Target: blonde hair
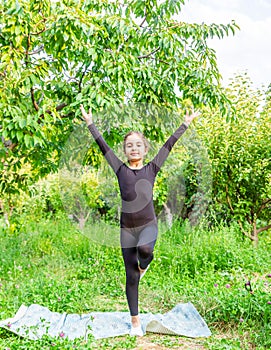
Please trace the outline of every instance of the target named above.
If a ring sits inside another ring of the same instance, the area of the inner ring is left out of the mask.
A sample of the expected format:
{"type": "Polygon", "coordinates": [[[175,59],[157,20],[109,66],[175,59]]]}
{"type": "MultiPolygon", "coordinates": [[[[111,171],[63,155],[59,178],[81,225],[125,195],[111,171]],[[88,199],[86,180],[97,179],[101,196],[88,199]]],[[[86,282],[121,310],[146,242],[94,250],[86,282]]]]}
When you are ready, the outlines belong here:
{"type": "Polygon", "coordinates": [[[149,143],[147,139],[145,138],[144,134],[138,131],[131,131],[129,132],[124,136],[123,145],[123,149],[125,152],[125,146],[127,138],[131,135],[135,134],[139,136],[142,140],[146,150],[147,152],[149,148],[149,143]]]}

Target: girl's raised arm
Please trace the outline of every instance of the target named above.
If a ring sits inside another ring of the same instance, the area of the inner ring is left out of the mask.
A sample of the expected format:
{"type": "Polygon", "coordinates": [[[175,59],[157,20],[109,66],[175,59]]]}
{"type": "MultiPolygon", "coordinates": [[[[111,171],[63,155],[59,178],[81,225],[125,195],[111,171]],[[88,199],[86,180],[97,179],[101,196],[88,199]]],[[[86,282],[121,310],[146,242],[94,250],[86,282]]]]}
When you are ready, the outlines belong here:
{"type": "Polygon", "coordinates": [[[194,111],[194,110],[193,108],[190,114],[188,111],[188,109],[186,112],[184,124],[188,127],[193,120],[193,119],[197,117],[202,113],[198,110],[194,111]]]}
{"type": "Polygon", "coordinates": [[[114,171],[116,174],[120,167],[123,163],[115,154],[111,148],[108,145],[98,130],[93,122],[92,113],[91,109],[90,108],[88,114],[84,109],[83,105],[80,105],[80,109],[83,117],[88,127],[88,128],[103,154],[107,161],[114,171]]]}
{"type": "Polygon", "coordinates": [[[89,108],[89,112],[87,113],[85,110],[83,105],[81,103],[80,108],[81,112],[84,119],[87,125],[88,126],[92,124],[93,122],[92,113],[91,108],[89,108]]]}
{"type": "Polygon", "coordinates": [[[169,153],[174,145],[181,136],[187,129],[190,124],[193,120],[195,118],[201,114],[198,110],[194,111],[193,108],[190,114],[187,110],[185,117],[185,120],[183,124],[174,132],[174,134],[169,137],[169,138],[161,148],[157,154],[152,161],[152,162],[155,166],[155,172],[158,172],[167,158],[169,153]]]}

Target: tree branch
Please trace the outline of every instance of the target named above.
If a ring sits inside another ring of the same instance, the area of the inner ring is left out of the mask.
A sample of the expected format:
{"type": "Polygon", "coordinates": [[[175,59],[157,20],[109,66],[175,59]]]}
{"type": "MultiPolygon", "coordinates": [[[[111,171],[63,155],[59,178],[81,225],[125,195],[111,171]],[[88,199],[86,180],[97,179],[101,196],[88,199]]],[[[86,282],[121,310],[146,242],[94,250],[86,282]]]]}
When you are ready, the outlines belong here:
{"type": "Polygon", "coordinates": [[[44,45],[41,45],[36,51],[28,52],[28,55],[32,55],[36,54],[40,52],[44,49],[44,45]]]}
{"type": "MultiPolygon", "coordinates": [[[[55,111],[59,111],[61,110],[69,104],[66,103],[63,103],[59,104],[58,107],[57,105],[55,109],[57,110],[55,111]]],[[[44,114],[41,114],[39,117],[39,121],[38,121],[40,124],[41,120],[42,119],[44,118],[44,114]]],[[[65,118],[71,115],[69,112],[67,115],[60,116],[62,117],[60,118],[65,118]]],[[[46,113],[51,115],[52,113],[52,111],[50,110],[46,110],[46,113]]]]}
{"type": "Polygon", "coordinates": [[[249,223],[249,224],[253,225],[253,221],[250,219],[248,215],[246,215],[246,218],[249,223]]]}
{"type": "Polygon", "coordinates": [[[237,220],[241,230],[244,235],[249,238],[253,241],[256,241],[257,240],[257,236],[253,236],[245,231],[243,227],[242,223],[239,219],[237,220]]]}
{"type": "Polygon", "coordinates": [[[31,97],[32,103],[36,111],[40,110],[39,109],[39,107],[36,101],[35,102],[34,91],[33,87],[31,87],[31,97]]]}
{"type": "Polygon", "coordinates": [[[46,29],[45,22],[46,24],[46,19],[42,14],[42,19],[41,21],[37,23],[37,26],[42,23],[44,24],[44,28],[38,32],[36,33],[30,33],[30,35],[36,35],[34,36],[39,35],[45,31],[46,29]]]}
{"type": "Polygon", "coordinates": [[[261,205],[256,214],[257,214],[257,217],[259,213],[265,208],[268,203],[271,203],[271,199],[265,199],[267,200],[263,201],[262,205],[261,205]]]}
{"type": "Polygon", "coordinates": [[[138,59],[148,58],[149,57],[155,53],[160,50],[160,47],[157,48],[148,54],[140,56],[138,56],[138,59]]]}
{"type": "Polygon", "coordinates": [[[226,185],[226,199],[230,209],[233,214],[234,214],[234,210],[232,206],[228,191],[228,185],[226,185]]]}
{"type": "Polygon", "coordinates": [[[27,68],[29,61],[28,63],[29,50],[31,42],[30,41],[30,35],[28,35],[27,40],[27,45],[25,53],[25,64],[27,68]]]}
{"type": "MultiPolygon", "coordinates": [[[[143,20],[139,26],[141,28],[142,28],[144,23],[145,23],[147,15],[147,11],[145,7],[144,12],[144,16],[143,20]]],[[[135,30],[138,31],[138,29],[135,30]]]]}
{"type": "Polygon", "coordinates": [[[271,224],[269,225],[268,225],[258,229],[257,231],[256,229],[257,234],[261,233],[262,232],[271,228],[271,224]]]}
{"type": "Polygon", "coordinates": [[[79,93],[82,89],[82,82],[85,75],[88,69],[88,67],[86,67],[81,76],[79,81],[78,85],[79,93]]]}
{"type": "MultiPolygon", "coordinates": [[[[163,60],[159,59],[159,62],[161,62],[167,65],[171,65],[169,63],[163,60]]],[[[153,59],[154,59],[154,58],[153,57],[153,59]]]]}
{"type": "MultiPolygon", "coordinates": [[[[151,55],[152,55],[161,49],[160,48],[160,47],[156,49],[150,53],[145,55],[139,56],[136,58],[141,59],[146,58],[150,58],[154,60],[155,58],[156,57],[151,57],[151,55]]],[[[169,65],[171,64],[163,60],[159,59],[158,60],[158,61],[163,63],[167,65],[169,65]]]]}
{"type": "MultiPolygon", "coordinates": [[[[62,103],[56,107],[56,111],[60,111],[61,110],[68,105],[66,104],[68,103],[62,103]]],[[[50,113],[48,111],[45,112],[50,113]]]]}
{"type": "Polygon", "coordinates": [[[42,30],[36,33],[31,33],[31,35],[36,35],[34,36],[42,34],[46,29],[46,28],[45,26],[42,30]]]}
{"type": "MultiPolygon", "coordinates": [[[[27,68],[29,64],[28,58],[29,60],[29,51],[31,44],[31,39],[30,35],[28,35],[27,40],[27,45],[25,53],[25,64],[27,68]]],[[[30,90],[31,96],[31,100],[34,107],[37,112],[39,109],[39,107],[35,99],[34,92],[34,90],[32,86],[31,86],[30,90]]]]}
{"type": "Polygon", "coordinates": [[[145,12],[145,16],[143,20],[139,26],[139,27],[143,28],[142,27],[146,20],[146,14],[145,12]]]}

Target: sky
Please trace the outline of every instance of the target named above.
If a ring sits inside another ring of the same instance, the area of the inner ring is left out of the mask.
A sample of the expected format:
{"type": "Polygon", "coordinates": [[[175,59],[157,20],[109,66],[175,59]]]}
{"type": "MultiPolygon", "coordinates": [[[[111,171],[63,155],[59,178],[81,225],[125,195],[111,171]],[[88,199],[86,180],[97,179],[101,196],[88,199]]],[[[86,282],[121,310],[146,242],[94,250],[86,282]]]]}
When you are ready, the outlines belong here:
{"type": "Polygon", "coordinates": [[[225,24],[230,23],[233,19],[241,29],[236,31],[234,36],[225,37],[221,40],[217,39],[213,39],[209,41],[209,46],[216,50],[218,66],[223,78],[223,85],[227,85],[234,75],[243,72],[247,72],[255,87],[259,88],[263,86],[267,87],[271,82],[271,0],[187,0],[182,9],[179,19],[185,22],[194,23],[200,23],[204,22],[208,24],[214,23],[218,24],[222,23],[225,24]]]}

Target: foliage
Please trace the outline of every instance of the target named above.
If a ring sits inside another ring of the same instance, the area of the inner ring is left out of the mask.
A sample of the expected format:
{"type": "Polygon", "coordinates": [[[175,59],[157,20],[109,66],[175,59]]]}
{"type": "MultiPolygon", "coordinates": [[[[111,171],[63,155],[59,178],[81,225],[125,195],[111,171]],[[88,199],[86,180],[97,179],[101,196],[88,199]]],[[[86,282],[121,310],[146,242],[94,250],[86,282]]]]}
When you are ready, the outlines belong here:
{"type": "Polygon", "coordinates": [[[256,243],[260,233],[271,228],[270,214],[271,210],[271,150],[270,146],[271,138],[271,123],[270,92],[265,92],[253,89],[251,81],[245,74],[235,78],[227,89],[227,96],[231,100],[234,110],[230,110],[231,117],[229,118],[220,114],[218,110],[207,110],[196,128],[206,144],[212,168],[213,184],[213,200],[216,206],[216,211],[224,212],[224,220],[228,222],[228,218],[238,221],[243,233],[256,243]]]}
{"type": "Polygon", "coordinates": [[[77,220],[80,228],[83,228],[85,223],[90,215],[93,209],[101,208],[104,206],[104,202],[101,197],[101,192],[99,189],[99,184],[97,175],[88,169],[84,169],[83,172],[78,173],[77,169],[72,173],[67,171],[65,175],[63,171],[61,173],[61,178],[58,184],[59,190],[60,195],[66,212],[71,216],[77,220]]]}
{"type": "MultiPolygon", "coordinates": [[[[184,5],[184,1],[144,1],[140,0],[110,1],[67,0],[63,1],[43,0],[3,0],[0,5],[0,48],[1,52],[0,75],[0,106],[1,110],[0,129],[2,140],[1,151],[1,192],[9,196],[21,189],[25,189],[39,177],[56,170],[62,148],[74,124],[74,118],[79,115],[79,103],[90,105],[95,113],[115,105],[122,105],[127,102],[144,102],[161,105],[171,109],[176,109],[182,99],[190,98],[195,105],[205,102],[209,104],[219,104],[223,110],[226,100],[219,86],[220,75],[217,66],[215,53],[207,44],[208,39],[215,37],[221,38],[234,32],[238,27],[234,22],[224,25],[190,24],[174,19],[184,5]],[[176,95],[176,86],[180,92],[181,97],[176,95]]],[[[102,127],[123,129],[113,113],[108,120],[100,120],[102,127]]]]}
{"type": "Polygon", "coordinates": [[[12,215],[12,224],[15,224],[17,231],[23,223],[25,217],[28,216],[29,220],[35,217],[36,222],[46,218],[55,218],[68,217],[77,223],[79,228],[83,229],[88,219],[96,220],[104,219],[104,221],[111,220],[117,220],[117,204],[119,204],[119,199],[113,193],[112,182],[107,181],[105,177],[100,173],[95,172],[93,168],[84,166],[71,172],[63,169],[57,174],[51,174],[31,186],[29,190],[30,194],[21,193],[21,195],[16,197],[17,199],[12,215]]]}

